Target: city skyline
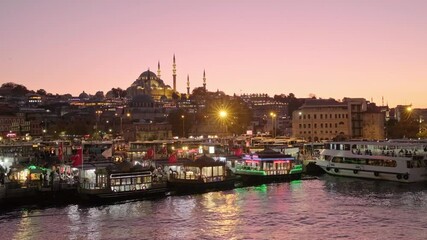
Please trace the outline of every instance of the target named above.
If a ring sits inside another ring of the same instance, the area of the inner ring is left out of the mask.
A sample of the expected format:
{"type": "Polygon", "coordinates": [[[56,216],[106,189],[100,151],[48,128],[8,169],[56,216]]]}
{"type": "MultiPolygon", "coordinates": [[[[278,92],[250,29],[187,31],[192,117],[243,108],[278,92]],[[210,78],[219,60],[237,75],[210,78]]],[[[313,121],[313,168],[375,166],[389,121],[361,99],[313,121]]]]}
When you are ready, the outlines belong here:
{"type": "Polygon", "coordinates": [[[0,83],[12,82],[23,85],[32,90],[43,89],[52,93],[77,95],[83,91],[92,94],[99,90],[106,92],[113,88],[127,89],[140,74],[148,69],[156,73],[158,61],[161,66],[161,78],[172,87],[172,58],[175,53],[177,69],[177,91],[186,93],[187,74],[189,76],[191,90],[203,85],[203,72],[206,71],[206,82],[208,91],[220,90],[230,95],[248,93],[286,94],[293,93],[296,97],[303,98],[312,95],[321,98],[363,97],[379,105],[386,104],[393,107],[400,104],[410,104],[418,108],[427,108],[427,99],[423,95],[426,88],[427,43],[427,2],[394,0],[352,1],[168,1],[0,1],[0,53],[0,83]]]}

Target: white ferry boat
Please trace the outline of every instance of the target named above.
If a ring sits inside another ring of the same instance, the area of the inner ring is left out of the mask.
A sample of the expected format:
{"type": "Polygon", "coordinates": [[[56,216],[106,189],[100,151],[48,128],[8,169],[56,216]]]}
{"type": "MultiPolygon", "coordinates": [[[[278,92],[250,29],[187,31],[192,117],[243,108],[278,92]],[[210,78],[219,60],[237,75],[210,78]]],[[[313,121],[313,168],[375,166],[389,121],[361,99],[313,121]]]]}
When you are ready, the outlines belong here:
{"type": "Polygon", "coordinates": [[[322,168],[327,173],[332,175],[352,177],[385,180],[403,182],[418,182],[427,181],[427,143],[419,142],[399,142],[395,141],[375,142],[360,141],[356,142],[330,142],[325,144],[325,148],[320,153],[319,159],[316,160],[316,164],[322,168]]]}

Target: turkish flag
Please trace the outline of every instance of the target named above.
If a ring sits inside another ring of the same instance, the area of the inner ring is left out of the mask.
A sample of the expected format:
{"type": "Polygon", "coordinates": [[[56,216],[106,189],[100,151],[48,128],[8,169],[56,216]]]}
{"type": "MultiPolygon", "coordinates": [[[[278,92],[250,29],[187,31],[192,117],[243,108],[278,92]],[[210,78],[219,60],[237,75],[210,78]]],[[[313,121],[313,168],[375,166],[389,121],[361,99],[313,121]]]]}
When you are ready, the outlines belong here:
{"type": "Polygon", "coordinates": [[[241,148],[236,148],[234,151],[235,156],[240,156],[238,157],[242,156],[243,152],[243,149],[241,148]]]}
{"type": "Polygon", "coordinates": [[[72,166],[75,167],[77,167],[83,164],[83,152],[82,148],[78,148],[77,151],[77,153],[73,156],[71,158],[72,162],[72,166]]]}
{"type": "Polygon", "coordinates": [[[61,162],[63,159],[63,142],[61,142],[59,143],[58,152],[58,158],[61,162]]]}
{"type": "Polygon", "coordinates": [[[145,159],[153,159],[154,157],[154,149],[153,148],[149,148],[147,151],[146,156],[145,154],[145,159]]]}
{"type": "Polygon", "coordinates": [[[175,151],[174,153],[173,153],[169,156],[168,161],[170,163],[175,163],[177,160],[177,155],[175,151]]]}

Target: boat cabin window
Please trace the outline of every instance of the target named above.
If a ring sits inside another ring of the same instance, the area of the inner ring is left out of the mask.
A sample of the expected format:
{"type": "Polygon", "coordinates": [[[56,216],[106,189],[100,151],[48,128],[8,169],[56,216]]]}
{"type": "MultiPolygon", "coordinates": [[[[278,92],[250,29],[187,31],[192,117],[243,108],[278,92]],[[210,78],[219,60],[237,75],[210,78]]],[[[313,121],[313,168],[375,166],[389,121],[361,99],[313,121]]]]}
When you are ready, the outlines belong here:
{"type": "Polygon", "coordinates": [[[425,161],[419,160],[414,159],[414,160],[407,161],[407,168],[419,168],[426,167],[425,163],[426,165],[425,161]]]}
{"type": "Polygon", "coordinates": [[[332,162],[338,163],[342,163],[343,162],[343,158],[341,157],[334,157],[332,160],[332,162]]]}
{"type": "Polygon", "coordinates": [[[144,174],[128,176],[124,176],[112,174],[111,176],[110,174],[110,182],[111,190],[115,192],[130,191],[142,190],[150,187],[151,185],[152,179],[150,174],[144,174]]]}

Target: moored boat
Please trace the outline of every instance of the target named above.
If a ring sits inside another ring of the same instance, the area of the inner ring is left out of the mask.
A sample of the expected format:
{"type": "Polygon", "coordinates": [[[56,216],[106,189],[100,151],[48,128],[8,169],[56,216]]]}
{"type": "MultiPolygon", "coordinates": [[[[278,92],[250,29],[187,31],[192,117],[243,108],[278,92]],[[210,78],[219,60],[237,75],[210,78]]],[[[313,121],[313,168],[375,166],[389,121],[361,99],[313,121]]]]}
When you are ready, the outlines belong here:
{"type": "Polygon", "coordinates": [[[324,148],[320,153],[319,159],[315,161],[325,172],[332,175],[341,176],[403,182],[418,182],[427,181],[427,144],[420,142],[413,142],[403,141],[399,142],[391,141],[376,142],[360,141],[334,142],[326,143],[324,148]]]}
{"type": "Polygon", "coordinates": [[[169,164],[168,181],[168,185],[171,189],[173,191],[178,194],[183,193],[206,192],[211,191],[231,189],[235,187],[235,177],[227,167],[225,162],[217,161],[210,157],[204,155],[193,161],[189,161],[181,163],[169,164]]]}
{"type": "Polygon", "coordinates": [[[242,184],[251,184],[275,182],[287,181],[301,179],[302,169],[302,164],[297,163],[294,157],[289,155],[280,153],[270,149],[263,149],[265,150],[251,154],[247,154],[242,157],[242,163],[236,167],[235,172],[236,175],[241,177],[242,184]]]}
{"type": "Polygon", "coordinates": [[[127,161],[125,161],[119,164],[98,165],[86,166],[82,174],[82,181],[79,186],[79,195],[84,200],[93,200],[101,203],[104,201],[108,201],[136,199],[164,196],[168,192],[167,185],[166,176],[157,175],[153,173],[154,168],[150,165],[134,165],[127,161]]]}

